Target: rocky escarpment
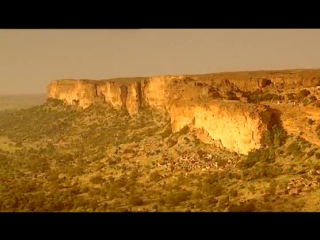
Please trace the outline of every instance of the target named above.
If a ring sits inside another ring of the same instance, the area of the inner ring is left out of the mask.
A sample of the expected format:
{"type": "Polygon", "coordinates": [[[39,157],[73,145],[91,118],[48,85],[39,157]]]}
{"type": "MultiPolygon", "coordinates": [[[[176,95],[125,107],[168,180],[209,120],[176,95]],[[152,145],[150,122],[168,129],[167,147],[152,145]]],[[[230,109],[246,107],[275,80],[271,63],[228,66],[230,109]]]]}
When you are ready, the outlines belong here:
{"type": "Polygon", "coordinates": [[[184,103],[173,104],[169,111],[171,118],[171,123],[173,131],[178,131],[187,125],[192,128],[202,130],[208,133],[212,140],[216,142],[219,145],[237,153],[246,154],[252,150],[257,149],[261,147],[261,142],[272,116],[272,114],[267,107],[261,106],[257,106],[253,104],[246,104],[236,101],[215,100],[204,104],[202,103],[192,106],[187,105],[184,103]]]}
{"type": "Polygon", "coordinates": [[[127,110],[132,117],[142,108],[147,106],[166,111],[170,114],[173,131],[179,131],[184,125],[189,125],[207,132],[212,139],[221,142],[223,147],[236,152],[245,154],[261,146],[261,139],[268,123],[263,116],[267,114],[267,109],[238,101],[232,101],[232,99],[242,100],[243,93],[257,91],[272,85],[277,85],[281,89],[293,89],[299,87],[308,87],[320,85],[320,70],[292,70],[288,71],[270,71],[227,73],[200,75],[176,76],[162,76],[147,78],[112,79],[99,81],[87,80],[54,80],[48,87],[48,97],[64,100],[67,104],[75,104],[84,109],[97,102],[105,102],[111,104],[114,108],[127,110]],[[221,99],[229,99],[229,101],[221,99]]]}
{"type": "Polygon", "coordinates": [[[165,109],[168,102],[169,96],[167,85],[172,79],[177,79],[177,77],[169,76],[162,76],[160,77],[128,79],[128,81],[106,80],[101,81],[85,80],[58,80],[52,81],[48,87],[48,97],[62,100],[69,104],[75,104],[83,108],[86,108],[97,102],[105,102],[111,104],[116,109],[124,109],[128,110],[129,114],[133,115],[137,114],[140,108],[147,106],[160,109],[165,109]]]}

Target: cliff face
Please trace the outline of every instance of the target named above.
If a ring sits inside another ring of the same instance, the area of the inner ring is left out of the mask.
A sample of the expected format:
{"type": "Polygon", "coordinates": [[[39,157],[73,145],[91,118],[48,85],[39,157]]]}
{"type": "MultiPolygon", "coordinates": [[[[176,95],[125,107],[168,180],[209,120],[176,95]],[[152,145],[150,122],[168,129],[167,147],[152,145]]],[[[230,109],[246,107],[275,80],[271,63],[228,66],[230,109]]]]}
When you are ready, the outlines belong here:
{"type": "Polygon", "coordinates": [[[89,107],[93,103],[99,100],[99,97],[97,93],[97,84],[91,81],[81,80],[65,80],[61,81],[57,80],[52,82],[51,83],[48,88],[48,98],[54,98],[63,100],[69,104],[76,104],[84,108],[89,107]]]}
{"type": "Polygon", "coordinates": [[[173,131],[178,131],[186,125],[191,125],[206,132],[213,140],[221,142],[223,147],[236,152],[246,154],[253,149],[259,148],[263,132],[269,122],[262,121],[262,116],[267,110],[257,106],[243,103],[238,101],[222,101],[221,98],[226,98],[232,93],[241,98],[242,92],[250,92],[267,87],[269,85],[278,85],[285,89],[290,89],[300,86],[304,87],[315,86],[320,80],[320,70],[292,70],[290,71],[271,71],[228,73],[180,76],[161,76],[148,78],[120,79],[98,81],[86,80],[54,80],[48,87],[48,97],[60,99],[69,104],[76,104],[84,109],[96,102],[107,102],[117,109],[126,109],[131,116],[137,114],[140,108],[146,106],[167,111],[171,117],[173,131]]]}
{"type": "Polygon", "coordinates": [[[86,108],[93,104],[97,102],[105,102],[111,104],[114,108],[119,110],[123,108],[127,108],[130,114],[132,115],[138,112],[138,110],[141,104],[140,88],[141,84],[137,82],[132,83],[128,84],[122,84],[114,82],[102,81],[80,80],[54,80],[48,87],[48,98],[54,98],[59,99],[64,101],[68,104],[75,104],[82,108],[86,108]]]}
{"type": "Polygon", "coordinates": [[[144,86],[142,90],[144,99],[145,102],[148,106],[160,109],[166,109],[170,98],[171,96],[171,91],[170,84],[173,80],[177,79],[181,79],[184,77],[182,76],[160,76],[158,77],[152,77],[144,81],[144,86]]]}
{"type": "Polygon", "coordinates": [[[178,106],[174,104],[170,109],[169,112],[171,119],[172,128],[174,132],[181,130],[184,126],[189,125],[197,129],[201,129],[208,133],[212,140],[220,142],[222,146],[232,151],[243,154],[246,154],[252,150],[260,148],[261,146],[260,142],[267,127],[268,120],[264,121],[263,116],[267,114],[267,108],[262,106],[258,107],[252,104],[245,105],[244,103],[233,101],[213,101],[205,104],[200,104],[197,106],[192,106],[182,105],[178,106]]]}
{"type": "MultiPolygon", "coordinates": [[[[114,82],[104,82],[106,83],[101,83],[96,85],[97,89],[96,91],[92,91],[92,96],[93,96],[97,97],[95,95],[96,92],[97,96],[102,96],[105,102],[109,103],[116,109],[121,109],[123,103],[121,99],[121,85],[113,83],[114,82]]],[[[80,106],[83,107],[87,107],[85,106],[80,106]]]]}
{"type": "Polygon", "coordinates": [[[147,106],[160,109],[165,109],[169,100],[169,93],[167,85],[171,80],[177,77],[165,76],[151,78],[138,80],[133,82],[120,82],[103,80],[105,81],[81,80],[58,80],[52,81],[48,87],[48,98],[56,98],[64,101],[69,104],[76,104],[84,109],[96,102],[105,102],[111,104],[114,108],[119,110],[123,108],[128,110],[130,115],[134,115],[138,113],[140,107],[147,106]]]}

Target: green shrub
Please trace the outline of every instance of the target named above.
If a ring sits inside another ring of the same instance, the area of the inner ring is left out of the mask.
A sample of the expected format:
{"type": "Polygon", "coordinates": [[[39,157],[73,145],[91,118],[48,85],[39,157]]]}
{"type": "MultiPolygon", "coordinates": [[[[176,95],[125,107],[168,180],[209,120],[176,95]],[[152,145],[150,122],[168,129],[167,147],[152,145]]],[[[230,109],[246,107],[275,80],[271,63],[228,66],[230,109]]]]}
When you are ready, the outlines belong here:
{"type": "Polygon", "coordinates": [[[291,94],[287,94],[287,98],[290,100],[295,100],[296,98],[296,94],[290,93],[291,94]]]}
{"type": "Polygon", "coordinates": [[[261,143],[266,146],[271,146],[273,145],[277,148],[281,146],[285,143],[287,136],[287,135],[286,131],[277,124],[276,124],[269,130],[265,131],[261,143]]]}
{"type": "Polygon", "coordinates": [[[269,149],[269,151],[267,157],[265,161],[268,162],[272,163],[274,162],[276,157],[275,158],[276,153],[275,155],[275,149],[276,151],[275,147],[271,146],[269,149]]]}
{"type": "Polygon", "coordinates": [[[185,190],[181,190],[176,192],[172,192],[165,198],[165,202],[174,206],[176,206],[181,203],[185,201],[189,200],[193,192],[185,190]]]}
{"type": "Polygon", "coordinates": [[[312,149],[314,150],[310,150],[307,154],[308,157],[311,157],[315,154],[316,150],[317,149],[312,149]]]}
{"type": "Polygon", "coordinates": [[[90,180],[91,183],[96,184],[103,183],[105,180],[101,177],[103,176],[98,175],[98,176],[91,177],[90,180]]]}
{"type": "Polygon", "coordinates": [[[217,182],[218,180],[218,173],[215,173],[211,175],[204,179],[203,182],[205,184],[212,184],[217,182]]]}
{"type": "Polygon", "coordinates": [[[241,178],[240,174],[236,173],[234,173],[233,176],[234,179],[240,180],[241,178]]]}
{"type": "Polygon", "coordinates": [[[270,160],[269,155],[270,157],[269,150],[267,149],[257,149],[250,152],[249,153],[247,157],[244,161],[240,162],[239,166],[244,169],[252,168],[254,165],[260,161],[263,162],[269,162],[270,160]]]}
{"type": "Polygon", "coordinates": [[[231,197],[237,197],[238,195],[238,191],[234,189],[232,189],[232,191],[231,189],[229,193],[231,197]]]}
{"type": "Polygon", "coordinates": [[[254,185],[249,185],[248,190],[252,193],[254,194],[256,191],[256,189],[254,185]]]}
{"type": "Polygon", "coordinates": [[[320,164],[318,163],[316,163],[313,167],[314,170],[316,171],[320,170],[320,164]]]}
{"type": "Polygon", "coordinates": [[[253,93],[249,95],[248,98],[248,102],[253,103],[253,102],[257,102],[261,100],[261,95],[258,95],[253,93]]]}
{"type": "Polygon", "coordinates": [[[228,90],[226,99],[229,100],[238,100],[238,99],[235,93],[234,93],[230,91],[229,92],[228,90]]]}
{"type": "Polygon", "coordinates": [[[178,132],[179,136],[184,135],[188,133],[190,129],[189,126],[185,126],[178,132]]]}
{"type": "Polygon", "coordinates": [[[234,174],[232,172],[228,172],[227,175],[228,180],[229,179],[233,179],[234,178],[234,174]]]}
{"type": "Polygon", "coordinates": [[[210,204],[215,205],[219,202],[218,199],[213,196],[210,196],[206,199],[208,204],[210,205],[212,205],[210,204]]]}
{"type": "Polygon", "coordinates": [[[134,206],[142,206],[144,203],[144,201],[140,198],[136,196],[135,197],[134,195],[130,197],[129,200],[129,204],[132,204],[134,206]]]}
{"type": "Polygon", "coordinates": [[[228,211],[231,212],[252,212],[256,211],[256,207],[254,203],[252,202],[248,202],[250,203],[246,203],[238,205],[233,204],[229,206],[228,211]]]}
{"type": "Polygon", "coordinates": [[[295,156],[301,155],[301,148],[297,142],[294,142],[290,144],[287,149],[287,153],[292,155],[295,156]]]}
{"type": "Polygon", "coordinates": [[[136,154],[136,150],[134,149],[125,149],[123,153],[126,154],[130,153],[135,154],[136,154]]]}
{"type": "Polygon", "coordinates": [[[164,139],[170,136],[172,132],[171,126],[170,128],[168,128],[163,132],[160,134],[163,139],[164,139]]]}
{"type": "Polygon", "coordinates": [[[169,139],[168,142],[169,149],[170,148],[174,146],[178,143],[178,141],[173,139],[169,139]]]}
{"type": "Polygon", "coordinates": [[[277,187],[276,183],[271,183],[269,187],[266,189],[266,193],[271,196],[274,196],[276,192],[276,187],[277,187]]]}
{"type": "Polygon", "coordinates": [[[165,205],[166,202],[165,202],[164,198],[161,197],[158,201],[159,205],[161,206],[165,205]]]}
{"type": "Polygon", "coordinates": [[[272,129],[273,141],[274,146],[277,148],[281,146],[285,143],[287,136],[287,134],[284,129],[279,127],[278,125],[274,125],[272,129]]]}
{"type": "Polygon", "coordinates": [[[298,99],[296,100],[300,100],[300,101],[306,97],[311,93],[309,90],[304,89],[302,90],[298,93],[298,94],[296,98],[298,99]]]}
{"type": "Polygon", "coordinates": [[[156,182],[160,180],[161,180],[161,176],[158,172],[154,172],[150,174],[150,180],[149,178],[150,182],[156,182]]]}
{"type": "Polygon", "coordinates": [[[270,130],[266,130],[263,135],[262,139],[261,144],[265,146],[269,146],[271,145],[273,141],[273,137],[271,132],[270,130]]]}
{"type": "Polygon", "coordinates": [[[229,205],[229,196],[225,196],[221,198],[219,202],[219,207],[223,209],[227,206],[229,205]]]}
{"type": "Polygon", "coordinates": [[[210,196],[210,195],[213,196],[218,196],[222,195],[222,194],[224,190],[224,189],[219,183],[215,183],[211,184],[208,183],[203,186],[204,193],[210,196]]]}
{"type": "Polygon", "coordinates": [[[204,157],[207,153],[207,152],[201,149],[197,150],[197,153],[200,158],[204,157]]]}
{"type": "Polygon", "coordinates": [[[184,139],[186,143],[190,143],[190,139],[186,137],[184,137],[184,139]]]}
{"type": "Polygon", "coordinates": [[[191,196],[191,199],[194,200],[202,199],[202,195],[200,191],[194,191],[191,196]]]}
{"type": "Polygon", "coordinates": [[[266,101],[275,100],[284,100],[284,97],[280,95],[276,94],[272,94],[268,93],[268,94],[263,95],[262,100],[266,101]]]}
{"type": "Polygon", "coordinates": [[[199,144],[200,146],[200,140],[199,139],[195,139],[194,141],[194,145],[196,148],[199,144]]]}
{"type": "Polygon", "coordinates": [[[269,101],[273,99],[273,94],[268,93],[268,94],[263,95],[263,100],[265,101],[269,101]]]}

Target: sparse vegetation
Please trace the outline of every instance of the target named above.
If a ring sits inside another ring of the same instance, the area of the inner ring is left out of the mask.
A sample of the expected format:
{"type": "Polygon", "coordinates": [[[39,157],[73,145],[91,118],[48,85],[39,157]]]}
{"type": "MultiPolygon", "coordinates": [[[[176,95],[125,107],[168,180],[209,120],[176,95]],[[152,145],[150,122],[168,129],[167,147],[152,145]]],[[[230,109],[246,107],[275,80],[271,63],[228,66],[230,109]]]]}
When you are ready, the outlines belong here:
{"type": "Polygon", "coordinates": [[[227,94],[227,98],[226,96],[227,100],[239,100],[235,93],[231,91],[228,91],[227,94]]]}
{"type": "Polygon", "coordinates": [[[265,101],[278,100],[284,100],[284,97],[280,95],[276,94],[266,93],[268,94],[264,94],[261,99],[261,100],[265,101]]]}
{"type": "Polygon", "coordinates": [[[296,142],[294,142],[290,144],[287,149],[287,154],[295,156],[299,156],[303,153],[301,153],[301,149],[300,145],[296,142]]]}
{"type": "MultiPolygon", "coordinates": [[[[180,211],[222,211],[239,212],[316,210],[311,200],[307,208],[296,199],[312,199],[317,197],[320,167],[320,156],[319,147],[300,138],[288,135],[279,122],[275,122],[266,133],[262,143],[264,147],[250,152],[247,156],[226,151],[204,143],[194,135],[189,126],[183,127],[180,131],[173,133],[169,116],[164,113],[155,111],[146,107],[135,117],[130,117],[126,111],[119,111],[106,104],[95,104],[83,110],[67,105],[61,100],[49,99],[44,105],[19,110],[0,112],[0,211],[31,212],[37,211],[70,212],[180,211]]],[[[268,90],[243,94],[253,103],[264,101],[284,100],[284,94],[273,93],[268,90]]],[[[303,122],[320,136],[320,124],[316,120],[303,118],[303,122]]],[[[310,99],[310,92],[301,91],[297,95],[291,94],[292,99],[310,99]]],[[[239,95],[230,90],[226,99],[237,100],[239,95]]]]}
{"type": "Polygon", "coordinates": [[[282,128],[278,126],[280,125],[276,124],[271,128],[273,129],[269,130],[266,131],[262,140],[262,144],[266,146],[273,146],[277,148],[281,146],[285,143],[287,136],[287,135],[283,128],[282,128]]]}
{"type": "Polygon", "coordinates": [[[250,93],[250,95],[248,97],[248,101],[251,103],[258,102],[262,100],[262,95],[260,94],[250,93]]]}

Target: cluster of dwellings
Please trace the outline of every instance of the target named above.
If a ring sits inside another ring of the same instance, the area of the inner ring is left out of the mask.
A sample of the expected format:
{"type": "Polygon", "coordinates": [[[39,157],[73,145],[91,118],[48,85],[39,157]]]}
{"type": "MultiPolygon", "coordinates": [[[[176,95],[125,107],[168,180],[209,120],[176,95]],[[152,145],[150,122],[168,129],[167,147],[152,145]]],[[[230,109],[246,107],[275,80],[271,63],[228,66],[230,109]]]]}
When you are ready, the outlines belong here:
{"type": "Polygon", "coordinates": [[[165,170],[168,170],[172,172],[175,171],[186,171],[186,172],[194,170],[209,171],[210,169],[223,170],[226,168],[234,166],[236,164],[237,160],[228,160],[224,167],[220,166],[219,165],[217,161],[218,158],[219,157],[211,154],[207,154],[201,157],[195,154],[183,154],[183,155],[179,157],[173,162],[167,162],[163,164],[158,163],[158,166],[164,166],[165,170]]]}

